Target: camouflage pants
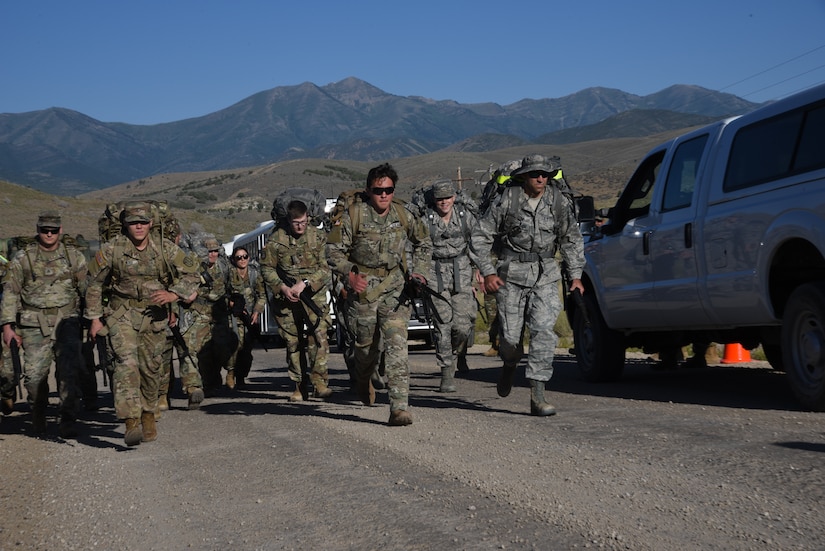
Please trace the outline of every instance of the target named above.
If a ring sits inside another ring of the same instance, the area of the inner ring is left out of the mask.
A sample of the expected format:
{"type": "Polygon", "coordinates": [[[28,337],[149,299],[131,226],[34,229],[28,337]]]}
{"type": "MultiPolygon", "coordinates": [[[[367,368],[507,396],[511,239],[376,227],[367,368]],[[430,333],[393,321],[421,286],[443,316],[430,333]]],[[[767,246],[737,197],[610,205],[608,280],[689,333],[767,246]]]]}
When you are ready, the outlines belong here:
{"type": "Polygon", "coordinates": [[[184,359],[181,351],[176,349],[175,340],[167,330],[167,342],[164,350],[159,394],[162,396],[170,393],[170,383],[172,378],[173,362],[173,353],[177,357],[182,389],[184,393],[188,393],[188,389],[193,388],[202,388],[203,385],[200,373],[197,368],[192,359],[184,359]]]}
{"type": "Polygon", "coordinates": [[[310,382],[321,381],[325,383],[328,381],[328,365],[329,346],[327,336],[327,331],[331,323],[324,294],[319,292],[314,296],[319,298],[314,301],[324,314],[318,325],[316,330],[312,335],[304,336],[304,326],[311,328],[317,320],[317,315],[312,312],[302,303],[294,303],[282,300],[275,301],[273,310],[278,326],[279,334],[286,343],[287,365],[290,380],[297,383],[301,382],[303,378],[302,374],[305,369],[309,371],[310,382]],[[303,356],[305,350],[308,357],[303,356]]]}
{"type": "Polygon", "coordinates": [[[347,302],[347,320],[356,337],[354,350],[356,378],[362,381],[369,378],[378,367],[383,351],[391,411],[407,410],[409,406],[409,375],[407,330],[410,313],[410,306],[399,306],[397,293],[383,293],[375,302],[360,302],[357,295],[351,294],[347,302]]]}
{"type": "Polygon", "coordinates": [[[529,288],[510,283],[500,288],[497,294],[498,311],[501,322],[500,343],[499,353],[506,366],[516,366],[523,355],[522,337],[525,326],[529,330],[530,344],[525,375],[528,380],[549,381],[553,374],[553,359],[558,338],[554,329],[557,318],[563,307],[560,296],[558,281],[546,282],[540,279],[536,286],[529,288]]]}
{"type": "Polygon", "coordinates": [[[222,385],[221,369],[225,367],[232,352],[237,346],[237,336],[231,331],[227,317],[222,316],[216,320],[210,315],[194,311],[192,324],[187,330],[184,336],[191,356],[196,363],[204,389],[215,389],[222,385]]]}
{"type": "Polygon", "coordinates": [[[493,293],[484,294],[484,308],[488,325],[489,323],[488,334],[489,340],[492,348],[498,349],[498,343],[500,328],[500,322],[498,314],[496,295],[493,293]]]}
{"type": "MultiPolygon", "coordinates": [[[[55,373],[60,401],[59,409],[61,417],[73,420],[77,418],[82,397],[82,384],[84,380],[85,363],[81,352],[82,338],[82,331],[79,317],[62,319],[51,336],[44,336],[39,327],[18,327],[16,331],[22,339],[21,362],[23,366],[23,383],[27,391],[27,400],[30,405],[41,399],[45,404],[48,400],[48,376],[51,365],[54,361],[56,368],[55,373]]],[[[4,382],[3,397],[14,398],[15,394],[13,367],[10,356],[10,352],[3,349],[2,376],[4,382]]]]}
{"type": "Polygon", "coordinates": [[[449,303],[436,298],[431,301],[438,315],[433,317],[435,336],[436,359],[440,369],[455,367],[458,356],[465,355],[468,345],[468,341],[473,332],[476,317],[477,307],[471,289],[451,295],[450,290],[440,293],[449,303]]]}
{"type": "Polygon", "coordinates": [[[228,360],[226,365],[227,371],[234,371],[236,380],[244,380],[249,374],[253,359],[252,350],[256,336],[256,331],[246,326],[241,320],[236,317],[233,326],[233,331],[237,338],[237,345],[228,360]]]}
{"type": "Polygon", "coordinates": [[[113,385],[115,412],[119,419],[140,418],[142,412],[155,412],[157,409],[164,352],[167,346],[166,331],[168,323],[167,317],[158,315],[153,319],[136,310],[127,310],[120,318],[110,316],[106,320],[115,361],[113,385]]]}

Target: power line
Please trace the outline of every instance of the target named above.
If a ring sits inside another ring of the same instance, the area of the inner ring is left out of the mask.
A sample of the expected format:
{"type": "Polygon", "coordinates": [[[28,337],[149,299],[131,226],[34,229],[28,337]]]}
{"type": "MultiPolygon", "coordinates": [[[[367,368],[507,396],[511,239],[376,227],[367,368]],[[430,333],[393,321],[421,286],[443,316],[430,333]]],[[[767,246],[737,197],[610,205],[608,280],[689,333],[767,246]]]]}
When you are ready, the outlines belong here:
{"type": "MultiPolygon", "coordinates": [[[[731,84],[719,89],[720,92],[728,89],[781,67],[825,48],[825,44],[819,46],[800,54],[771,67],[760,71],[731,84]]],[[[801,76],[822,68],[824,66],[820,66],[815,68],[798,74],[778,82],[772,84],[755,91],[744,94],[740,94],[739,97],[747,97],[801,76]]]]}

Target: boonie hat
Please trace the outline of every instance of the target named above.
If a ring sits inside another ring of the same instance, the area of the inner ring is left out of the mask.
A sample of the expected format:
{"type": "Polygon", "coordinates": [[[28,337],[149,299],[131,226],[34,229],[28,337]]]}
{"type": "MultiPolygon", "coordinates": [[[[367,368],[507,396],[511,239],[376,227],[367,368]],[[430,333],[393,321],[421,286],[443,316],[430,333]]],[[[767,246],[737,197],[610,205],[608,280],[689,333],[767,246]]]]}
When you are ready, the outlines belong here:
{"type": "Polygon", "coordinates": [[[152,220],[150,212],[150,208],[148,204],[144,202],[130,202],[123,208],[122,219],[123,223],[141,222],[148,223],[152,220]]]}
{"type": "Polygon", "coordinates": [[[453,182],[449,180],[445,180],[443,181],[439,181],[433,184],[433,193],[434,199],[442,199],[452,197],[456,194],[455,188],[453,182]]]}
{"type": "Polygon", "coordinates": [[[561,168],[557,160],[557,159],[547,157],[539,154],[535,154],[524,157],[520,168],[512,172],[512,177],[534,171],[542,171],[551,174],[555,172],[561,168]]]}
{"type": "Polygon", "coordinates": [[[44,211],[39,214],[37,222],[37,227],[53,227],[57,228],[61,227],[61,218],[59,213],[55,211],[44,211]]]}

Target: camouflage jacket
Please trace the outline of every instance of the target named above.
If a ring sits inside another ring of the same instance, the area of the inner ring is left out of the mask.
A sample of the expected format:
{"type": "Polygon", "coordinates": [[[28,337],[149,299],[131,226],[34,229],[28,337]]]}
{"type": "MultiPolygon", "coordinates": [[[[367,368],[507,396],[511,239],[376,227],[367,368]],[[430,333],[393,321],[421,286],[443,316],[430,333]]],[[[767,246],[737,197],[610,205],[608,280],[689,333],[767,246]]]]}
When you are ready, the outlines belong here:
{"type": "Polygon", "coordinates": [[[540,277],[549,278],[549,282],[561,279],[561,272],[555,260],[556,250],[560,252],[566,274],[569,279],[580,279],[585,262],[582,237],[571,204],[555,186],[548,185],[535,210],[530,207],[527,196],[519,186],[509,187],[482,217],[472,235],[470,245],[472,253],[476,257],[481,274],[485,276],[497,273],[506,282],[528,287],[535,285],[540,277]],[[501,244],[498,265],[494,265],[491,255],[494,242],[500,238],[501,244]]]}
{"type": "Polygon", "coordinates": [[[243,295],[246,306],[246,310],[250,313],[256,312],[263,313],[266,303],[266,296],[263,278],[260,276],[258,268],[250,263],[248,268],[246,277],[242,277],[237,268],[231,268],[229,274],[227,285],[227,293],[230,295],[237,293],[243,295]]]}
{"type": "Polygon", "coordinates": [[[4,289],[0,306],[0,325],[11,323],[19,323],[25,326],[41,326],[38,316],[42,310],[60,310],[60,318],[79,314],[81,299],[86,290],[87,268],[85,257],[74,247],[61,242],[55,251],[45,251],[36,243],[32,243],[17,252],[7,266],[7,270],[3,280],[4,289]]]}
{"type": "Polygon", "coordinates": [[[124,304],[131,308],[144,308],[149,305],[151,293],[161,289],[171,291],[183,299],[187,299],[198,290],[198,273],[200,267],[195,256],[186,253],[171,241],[163,240],[162,247],[152,235],[147,246],[143,251],[139,251],[126,235],[119,235],[102,245],[89,266],[90,278],[86,295],[86,317],[93,320],[100,317],[104,314],[103,297],[105,291],[110,297],[110,309],[120,304],[124,304]]]}
{"type": "Polygon", "coordinates": [[[460,211],[455,205],[449,222],[445,223],[439,214],[432,208],[428,208],[425,214],[425,218],[429,224],[429,230],[432,243],[432,260],[431,265],[432,275],[435,279],[434,286],[439,292],[446,290],[456,292],[463,291],[470,292],[472,284],[472,265],[476,262],[469,249],[469,239],[478,222],[474,215],[467,209],[460,211]]]}
{"type": "Polygon", "coordinates": [[[284,283],[276,268],[281,268],[285,274],[296,281],[303,280],[308,280],[308,284],[312,291],[316,293],[321,290],[329,288],[331,281],[331,274],[326,255],[326,234],[310,224],[304,234],[296,238],[283,228],[278,228],[269,239],[260,259],[261,273],[267,285],[272,291],[275,297],[281,297],[280,287],[284,283]]]}
{"type": "Polygon", "coordinates": [[[379,216],[368,202],[359,202],[353,207],[360,209],[360,222],[357,235],[353,235],[352,221],[348,210],[344,213],[340,223],[341,237],[340,242],[330,243],[328,249],[329,261],[335,274],[346,281],[350,272],[357,266],[360,273],[367,275],[368,284],[371,288],[378,282],[388,291],[400,293],[404,285],[404,267],[429,279],[432,244],[426,223],[406,208],[403,215],[409,221],[405,226],[396,210],[404,207],[393,202],[386,216],[379,216]],[[411,267],[407,263],[408,254],[411,254],[411,267]]]}

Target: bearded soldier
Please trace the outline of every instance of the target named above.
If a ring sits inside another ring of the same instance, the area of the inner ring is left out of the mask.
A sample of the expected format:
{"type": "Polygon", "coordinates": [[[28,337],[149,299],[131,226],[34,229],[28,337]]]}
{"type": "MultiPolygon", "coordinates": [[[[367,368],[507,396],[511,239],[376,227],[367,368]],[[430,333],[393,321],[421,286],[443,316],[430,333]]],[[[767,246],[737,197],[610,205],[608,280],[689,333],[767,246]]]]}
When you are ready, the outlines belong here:
{"type": "MultiPolygon", "coordinates": [[[[80,386],[85,366],[81,350],[82,333],[80,318],[81,299],[86,289],[87,267],[85,257],[78,249],[61,241],[62,227],[60,214],[49,210],[38,217],[36,241],[21,249],[8,264],[0,313],[0,323],[3,327],[3,343],[8,348],[13,341],[24,350],[25,364],[24,379],[32,412],[33,432],[42,433],[47,429],[46,410],[48,399],[48,374],[51,363],[55,361],[60,401],[59,433],[64,438],[76,436],[75,422],[82,393],[80,386]]],[[[4,397],[3,410],[10,410],[14,400],[4,397]]],[[[9,361],[3,369],[11,369],[9,361]]]]}
{"type": "MultiPolygon", "coordinates": [[[[118,418],[126,420],[124,440],[129,447],[157,439],[155,413],[158,407],[163,358],[166,347],[166,329],[170,320],[169,305],[182,301],[190,301],[197,296],[199,266],[172,241],[153,237],[150,232],[153,224],[151,206],[144,202],[130,202],[124,208],[120,217],[126,233],[104,243],[90,264],[90,279],[86,296],[86,317],[91,320],[90,337],[97,338],[105,323],[115,358],[115,366],[113,374],[115,410],[118,418]],[[104,311],[104,292],[109,294],[109,301],[104,311]]],[[[199,401],[203,399],[203,390],[197,389],[199,401]]]]}

